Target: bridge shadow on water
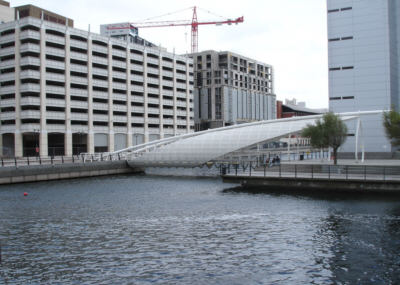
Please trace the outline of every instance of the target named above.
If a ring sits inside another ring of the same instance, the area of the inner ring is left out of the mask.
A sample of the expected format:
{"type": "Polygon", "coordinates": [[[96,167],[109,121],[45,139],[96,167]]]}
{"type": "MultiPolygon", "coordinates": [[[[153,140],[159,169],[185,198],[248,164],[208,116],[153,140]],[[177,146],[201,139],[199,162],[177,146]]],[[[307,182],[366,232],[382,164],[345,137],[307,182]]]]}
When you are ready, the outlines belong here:
{"type": "Polygon", "coordinates": [[[290,188],[275,187],[257,186],[235,186],[237,187],[227,188],[221,191],[224,194],[239,194],[262,195],[268,195],[277,197],[280,196],[290,196],[302,198],[308,198],[318,200],[343,201],[345,200],[350,201],[352,200],[357,201],[372,201],[393,202],[397,201],[400,202],[400,192],[393,193],[385,192],[386,193],[379,192],[347,191],[338,189],[334,191],[320,189],[298,188],[294,189],[290,188]]]}

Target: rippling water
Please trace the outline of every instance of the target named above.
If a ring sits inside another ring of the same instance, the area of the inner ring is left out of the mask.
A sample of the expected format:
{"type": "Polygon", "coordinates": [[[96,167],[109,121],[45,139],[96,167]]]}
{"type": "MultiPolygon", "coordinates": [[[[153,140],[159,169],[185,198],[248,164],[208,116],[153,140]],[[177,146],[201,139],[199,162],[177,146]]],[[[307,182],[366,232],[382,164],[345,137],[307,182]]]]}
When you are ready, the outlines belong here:
{"type": "Polygon", "coordinates": [[[400,284],[400,201],[395,199],[328,197],[269,194],[254,194],[237,191],[223,191],[230,186],[217,179],[172,178],[144,176],[113,176],[108,177],[15,185],[0,187],[0,240],[2,251],[2,262],[0,266],[0,283],[13,284],[39,283],[86,284],[296,284],[370,284],[400,284]],[[24,191],[30,194],[26,197],[22,196],[24,191]]]}

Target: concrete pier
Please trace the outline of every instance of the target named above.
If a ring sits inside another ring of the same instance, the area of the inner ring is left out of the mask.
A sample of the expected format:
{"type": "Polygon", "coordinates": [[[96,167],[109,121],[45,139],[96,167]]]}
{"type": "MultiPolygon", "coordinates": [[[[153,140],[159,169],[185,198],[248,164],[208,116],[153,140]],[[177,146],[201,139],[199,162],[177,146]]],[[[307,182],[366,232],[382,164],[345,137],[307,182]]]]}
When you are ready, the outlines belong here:
{"type": "Polygon", "coordinates": [[[97,176],[117,174],[128,173],[143,173],[143,170],[139,168],[132,168],[124,161],[98,161],[100,162],[82,163],[69,163],[49,165],[36,165],[13,167],[4,167],[0,168],[0,184],[7,184],[53,180],[97,176]]]}

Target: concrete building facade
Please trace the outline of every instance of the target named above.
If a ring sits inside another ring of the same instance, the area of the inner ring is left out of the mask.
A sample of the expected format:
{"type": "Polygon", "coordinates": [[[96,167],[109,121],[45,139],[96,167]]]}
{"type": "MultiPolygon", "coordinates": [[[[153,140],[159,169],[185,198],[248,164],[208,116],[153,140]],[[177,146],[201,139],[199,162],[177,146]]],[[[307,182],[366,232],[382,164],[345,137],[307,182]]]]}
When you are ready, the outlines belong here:
{"type": "Polygon", "coordinates": [[[14,19],[14,8],[12,8],[10,7],[10,3],[2,0],[0,0],[0,24],[3,23],[11,21],[14,19]]]}
{"type": "Polygon", "coordinates": [[[273,75],[273,70],[272,66],[228,51],[219,52],[210,50],[189,55],[193,58],[194,64],[194,73],[195,127],[196,131],[232,125],[240,123],[261,120],[276,119],[276,95],[274,94],[273,75]]]}
{"type": "MultiPolygon", "coordinates": [[[[400,3],[396,0],[327,0],[329,64],[329,110],[335,112],[343,112],[381,110],[389,110],[392,106],[398,111],[400,104],[399,88],[400,80],[399,62],[400,48],[400,3]]],[[[381,115],[362,116],[361,123],[364,140],[363,144],[367,157],[390,157],[393,150],[390,143],[385,134],[381,115]]],[[[349,123],[349,136],[346,143],[339,151],[343,154],[354,152],[355,142],[356,123],[349,123]]]]}
{"type": "Polygon", "coordinates": [[[107,37],[70,27],[67,20],[64,25],[31,17],[0,24],[0,124],[2,154],[7,156],[52,155],[64,155],[69,156],[83,152],[99,152],[112,151],[157,139],[192,132],[194,128],[193,113],[193,63],[190,58],[169,53],[157,47],[149,47],[107,37]]]}

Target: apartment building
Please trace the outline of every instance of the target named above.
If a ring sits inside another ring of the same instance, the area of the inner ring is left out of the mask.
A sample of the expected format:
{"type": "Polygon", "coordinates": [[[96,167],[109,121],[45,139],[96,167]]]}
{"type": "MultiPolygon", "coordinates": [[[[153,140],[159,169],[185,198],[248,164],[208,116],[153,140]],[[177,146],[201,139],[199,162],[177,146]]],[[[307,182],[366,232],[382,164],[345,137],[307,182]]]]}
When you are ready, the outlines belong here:
{"type": "MultiPolygon", "coordinates": [[[[399,57],[400,3],[396,0],[327,0],[329,64],[329,110],[335,112],[346,112],[380,110],[389,110],[392,106],[398,111],[400,105],[399,86],[400,82],[399,57]]],[[[361,123],[363,142],[360,140],[366,152],[366,157],[391,157],[392,148],[390,142],[386,137],[382,123],[382,115],[362,116],[361,123]]],[[[347,141],[340,150],[342,156],[353,156],[355,148],[355,136],[357,129],[356,123],[348,123],[349,135],[347,141]]]]}
{"type": "Polygon", "coordinates": [[[196,131],[232,125],[240,123],[262,120],[276,119],[276,95],[274,94],[273,77],[273,70],[272,66],[228,51],[218,52],[213,50],[209,50],[189,55],[193,58],[194,66],[194,74],[195,126],[196,131]]]}
{"type": "Polygon", "coordinates": [[[45,20],[43,12],[40,19],[30,16],[21,18],[17,16],[17,20],[0,24],[0,133],[2,154],[7,156],[54,155],[70,155],[85,152],[90,153],[112,151],[154,140],[191,132],[194,130],[193,111],[193,63],[190,58],[173,54],[160,48],[137,44],[73,28],[71,21],[67,20],[61,25],[57,15],[45,20]]]}

